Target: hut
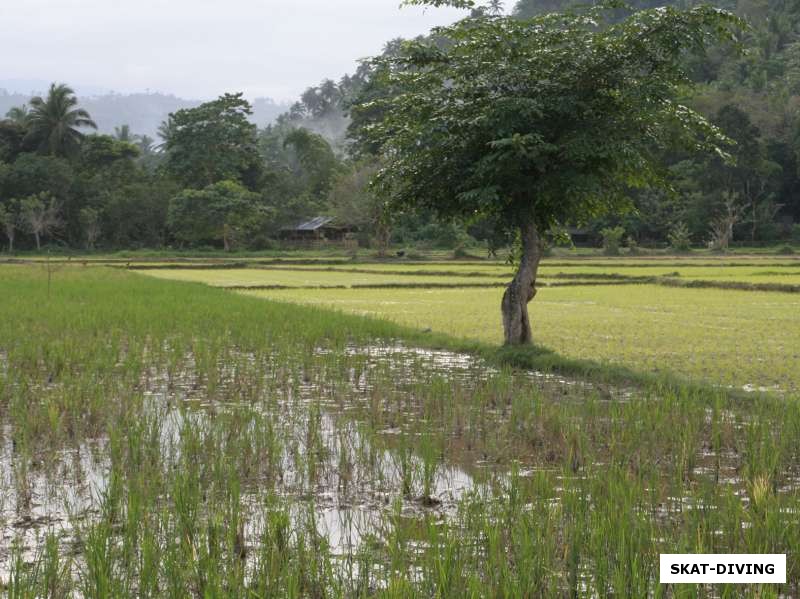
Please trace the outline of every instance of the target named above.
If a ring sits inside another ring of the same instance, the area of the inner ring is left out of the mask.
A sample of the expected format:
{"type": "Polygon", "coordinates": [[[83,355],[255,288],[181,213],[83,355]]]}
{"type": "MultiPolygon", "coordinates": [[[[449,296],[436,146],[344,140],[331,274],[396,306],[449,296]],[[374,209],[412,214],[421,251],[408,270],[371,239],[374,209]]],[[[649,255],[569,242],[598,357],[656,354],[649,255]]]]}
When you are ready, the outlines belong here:
{"type": "Polygon", "coordinates": [[[302,222],[295,226],[282,228],[280,237],[283,241],[293,245],[308,246],[314,246],[330,244],[347,245],[353,240],[354,227],[339,224],[333,216],[318,216],[310,220],[302,222]]]}

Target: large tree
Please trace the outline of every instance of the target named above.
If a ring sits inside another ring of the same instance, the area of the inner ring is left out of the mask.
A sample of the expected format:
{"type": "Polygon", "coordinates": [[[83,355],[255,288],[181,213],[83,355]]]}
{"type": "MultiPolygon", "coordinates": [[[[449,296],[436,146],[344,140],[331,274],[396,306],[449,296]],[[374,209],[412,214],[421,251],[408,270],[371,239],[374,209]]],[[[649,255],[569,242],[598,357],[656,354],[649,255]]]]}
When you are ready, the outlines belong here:
{"type": "Polygon", "coordinates": [[[292,149],[294,153],[290,166],[294,176],[299,178],[307,193],[316,198],[324,198],[330,189],[331,183],[340,166],[338,161],[329,143],[320,135],[302,128],[298,128],[291,131],[285,138],[283,143],[284,149],[292,149]]]}
{"type": "Polygon", "coordinates": [[[166,156],[165,168],[186,187],[198,189],[226,180],[237,181],[252,189],[256,187],[261,174],[262,167],[256,141],[257,128],[247,119],[252,113],[250,104],[239,94],[226,94],[217,99],[194,108],[176,111],[160,128],[159,133],[163,137],[166,156]]]}
{"type": "Polygon", "coordinates": [[[20,221],[27,230],[35,236],[36,250],[41,250],[41,237],[49,236],[63,224],[60,214],[60,209],[55,198],[47,193],[41,193],[22,199],[20,203],[20,221]]]}
{"type": "Polygon", "coordinates": [[[67,157],[76,154],[84,135],[80,130],[87,128],[96,129],[97,126],[86,110],[77,107],[78,101],[73,90],[66,85],[53,83],[45,99],[38,96],[31,99],[30,106],[25,122],[28,129],[26,140],[33,145],[41,152],[49,155],[67,157]]]}
{"type": "MultiPolygon", "coordinates": [[[[483,216],[494,222],[495,238],[516,239],[520,248],[518,270],[501,300],[505,339],[508,344],[531,343],[532,335],[527,305],[536,293],[535,283],[543,246],[543,233],[556,226],[583,221],[605,211],[619,211],[627,208],[630,188],[663,184],[656,149],[682,142],[694,148],[716,149],[726,138],[699,115],[675,101],[676,89],[687,80],[680,66],[685,52],[703,50],[711,41],[732,40],[739,21],[728,13],[705,6],[686,11],[664,8],[640,12],[615,25],[599,25],[600,9],[580,14],[555,14],[527,19],[483,15],[435,30],[434,41],[407,42],[399,58],[378,57],[372,67],[388,88],[403,90],[393,98],[359,107],[383,117],[356,132],[365,147],[378,147],[384,166],[376,178],[377,190],[394,205],[430,209],[445,218],[483,216]]],[[[410,0],[410,3],[475,7],[469,0],[410,0]]]]}

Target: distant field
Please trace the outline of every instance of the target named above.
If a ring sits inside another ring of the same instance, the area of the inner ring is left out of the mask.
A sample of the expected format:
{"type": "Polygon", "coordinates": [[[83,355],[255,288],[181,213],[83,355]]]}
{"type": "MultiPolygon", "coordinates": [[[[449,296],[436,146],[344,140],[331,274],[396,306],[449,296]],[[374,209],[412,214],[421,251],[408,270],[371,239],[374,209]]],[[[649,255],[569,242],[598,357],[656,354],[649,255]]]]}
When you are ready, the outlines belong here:
{"type": "MultiPolygon", "coordinates": [[[[568,356],[621,364],[654,372],[668,371],[736,387],[753,386],[796,392],[800,387],[800,295],[711,289],[677,289],[648,285],[627,286],[583,286],[541,289],[531,306],[535,341],[568,356]]],[[[246,292],[259,297],[317,305],[389,319],[407,325],[497,343],[501,342],[500,289],[439,289],[401,290],[376,289],[372,290],[278,291],[246,292]]]]}
{"type": "Polygon", "coordinates": [[[452,285],[499,284],[503,281],[492,277],[456,277],[403,276],[390,273],[382,274],[368,274],[334,270],[330,271],[269,269],[211,269],[207,270],[187,269],[164,269],[144,271],[150,276],[166,279],[201,282],[215,286],[279,286],[302,287],[370,285],[392,285],[397,284],[413,285],[447,284],[452,285]]]}
{"type": "MultiPolygon", "coordinates": [[[[238,284],[246,280],[279,284],[301,281],[306,285],[338,284],[342,281],[367,282],[368,277],[386,276],[371,282],[387,281],[393,277],[406,282],[422,282],[436,278],[438,283],[458,284],[472,278],[508,280],[514,275],[510,265],[500,262],[449,262],[422,263],[350,263],[324,264],[261,263],[257,262],[229,263],[229,269],[224,262],[215,262],[213,268],[201,269],[202,263],[159,262],[155,263],[132,263],[126,266],[144,269],[150,274],[164,278],[199,281],[225,285],[238,284]]],[[[673,277],[688,280],[731,281],[755,283],[780,283],[790,285],[800,284],[800,261],[766,261],[762,264],[738,261],[716,265],[700,261],[696,264],[689,262],[662,263],[656,260],[634,264],[608,260],[565,261],[547,260],[542,263],[539,272],[541,278],[554,280],[585,277],[614,278],[673,277]]]]}
{"type": "MultiPolygon", "coordinates": [[[[541,264],[541,289],[531,306],[536,342],[565,356],[624,366],[648,372],[669,372],[730,387],[797,393],[800,387],[800,293],[706,288],[676,288],[646,283],[642,277],[667,277],[688,282],[800,285],[800,263],[793,259],[778,260],[774,257],[737,259],[727,256],[717,264],[705,257],[701,261],[677,257],[671,261],[609,258],[567,262],[553,258],[541,264]]],[[[315,305],[386,319],[421,329],[492,343],[501,343],[500,299],[503,292],[501,285],[512,276],[510,265],[500,262],[441,262],[429,263],[352,263],[331,265],[307,264],[261,264],[250,268],[212,269],[154,269],[141,272],[152,277],[198,282],[225,287],[287,287],[296,289],[263,289],[244,292],[269,299],[315,305]]]]}

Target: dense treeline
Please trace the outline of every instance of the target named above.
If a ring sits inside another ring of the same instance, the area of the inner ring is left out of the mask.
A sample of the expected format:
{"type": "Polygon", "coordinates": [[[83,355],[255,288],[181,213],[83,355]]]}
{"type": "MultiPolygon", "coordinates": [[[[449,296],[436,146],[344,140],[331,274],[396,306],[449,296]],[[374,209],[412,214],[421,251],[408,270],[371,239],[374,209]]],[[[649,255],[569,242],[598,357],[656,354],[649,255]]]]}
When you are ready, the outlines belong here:
{"type": "MultiPolygon", "coordinates": [[[[385,212],[369,190],[370,179],[377,167],[372,158],[348,158],[344,139],[349,121],[344,109],[368,76],[363,72],[336,85],[329,81],[307,91],[296,105],[274,123],[260,129],[252,122],[252,106],[239,94],[226,94],[213,101],[172,113],[159,129],[159,140],[133,133],[127,125],[117,127],[114,136],[94,134],[95,124],[68,86],[54,84],[47,95],[10,110],[0,125],[0,223],[9,251],[47,246],[88,249],[185,248],[264,249],[274,247],[282,229],[317,215],[330,214],[358,231],[358,243],[384,250],[390,241],[390,228],[385,212]]],[[[393,222],[396,238],[455,246],[470,239],[461,226],[428,222],[417,214],[393,222]]]]}
{"type": "MultiPolygon", "coordinates": [[[[45,245],[78,248],[204,247],[261,249],[273,246],[282,228],[320,214],[330,214],[358,230],[359,243],[383,249],[391,242],[410,244],[421,242],[455,247],[490,236],[491,222],[442,222],[423,210],[390,213],[370,190],[369,182],[380,167],[375,151],[360,133],[380,119],[378,100],[394,97],[404,90],[388,88],[374,72],[374,62],[365,62],[354,74],[309,88],[290,110],[262,129],[251,123],[253,107],[238,94],[228,94],[199,106],[177,110],[161,125],[158,141],[120,124],[113,136],[95,134],[92,116],[80,108],[70,88],[55,84],[46,96],[11,109],[0,123],[0,220],[8,248],[28,249],[45,245]]],[[[736,144],[730,147],[731,158],[664,151],[660,158],[674,191],[630,191],[633,210],[624,215],[561,223],[590,242],[604,241],[612,249],[619,245],[670,244],[677,249],[704,243],[724,250],[732,243],[761,244],[800,240],[800,122],[800,9],[789,2],[743,0],[723,6],[746,18],[752,27],[741,38],[743,53],[717,47],[698,58],[685,59],[694,86],[683,91],[683,101],[702,113],[736,144]]],[[[513,12],[521,18],[572,7],[571,0],[519,0],[513,12]]],[[[499,1],[473,12],[473,18],[491,18],[502,10],[499,1]]],[[[384,58],[398,56],[405,42],[396,39],[385,45],[384,58]]],[[[654,2],[634,2],[634,9],[649,8],[654,2]]],[[[553,240],[566,238],[554,230],[553,240]]]]}
{"type": "Polygon", "coordinates": [[[13,108],[0,125],[0,219],[9,249],[39,247],[44,243],[77,248],[204,247],[267,248],[283,226],[329,209],[328,196],[349,174],[324,137],[303,128],[282,124],[260,130],[249,121],[252,106],[239,95],[227,94],[214,101],[173,113],[160,129],[161,144],[146,136],[134,135],[126,125],[118,128],[114,136],[85,133],[96,127],[89,114],[79,107],[70,87],[54,84],[45,98],[34,98],[28,107],[13,108]]]}

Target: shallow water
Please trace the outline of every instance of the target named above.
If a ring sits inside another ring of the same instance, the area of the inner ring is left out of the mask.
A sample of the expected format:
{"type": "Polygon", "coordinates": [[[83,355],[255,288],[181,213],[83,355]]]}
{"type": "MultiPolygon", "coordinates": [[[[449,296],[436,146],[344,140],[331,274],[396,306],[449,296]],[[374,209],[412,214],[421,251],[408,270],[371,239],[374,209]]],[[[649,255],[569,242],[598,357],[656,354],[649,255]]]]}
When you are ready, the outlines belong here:
{"type": "MultiPolygon", "coordinates": [[[[138,385],[143,417],[158,423],[158,452],[165,471],[180,467],[186,430],[211,436],[226,429],[219,419],[240,416],[248,433],[260,418],[269,423],[275,439],[269,464],[256,464],[254,472],[241,478],[242,540],[248,555],[254,555],[266,525],[265,496],[274,497],[295,523],[312,521],[314,530],[345,569],[365,540],[384,540],[388,522],[399,517],[409,525],[452,520],[463,500],[473,494],[497,498],[509,480],[509,468],[462,450],[455,461],[437,450],[426,455],[421,430],[439,432],[415,403],[420,388],[438,385],[461,390],[464,398],[489,380],[501,379],[561,402],[601,399],[604,406],[630,400],[633,390],[607,387],[545,373],[500,371],[474,355],[378,343],[364,346],[352,345],[334,350],[320,345],[290,364],[282,357],[250,354],[227,348],[215,364],[198,366],[203,358],[188,352],[172,366],[156,365],[144,370],[138,385]],[[307,457],[315,454],[312,468],[307,457]]],[[[0,582],[9,577],[15,552],[30,564],[41,554],[46,534],[56,535],[63,554],[73,556],[72,571],[80,571],[83,527],[98,520],[111,469],[108,437],[84,439],[69,447],[37,447],[23,454],[17,449],[12,427],[5,423],[0,432],[0,582]]],[[[738,469],[740,455],[718,455],[708,449],[699,455],[690,475],[745,491],[738,469]]],[[[710,508],[692,497],[673,497],[651,515],[668,523],[686,512],[710,508]]],[[[579,472],[569,480],[559,470],[549,470],[557,482],[552,501],[555,508],[564,487],[588,476],[579,472]]],[[[516,475],[528,479],[548,469],[546,465],[521,461],[514,468],[516,475]]],[[[508,417],[506,408],[487,408],[493,423],[508,417]]],[[[795,492],[790,483],[778,492],[795,492]]],[[[598,473],[605,464],[589,464],[598,473]]]]}
{"type": "MultiPolygon", "coordinates": [[[[234,392],[237,370],[258,365],[255,356],[233,352],[235,359],[226,364],[219,364],[221,384],[211,394],[195,370],[195,357],[187,353],[177,374],[151,366],[140,381],[145,412],[159,422],[160,455],[167,464],[179,464],[182,430],[188,425],[197,430],[211,430],[213,419],[221,414],[254,411],[272,421],[281,440],[278,464],[280,472],[269,491],[287,502],[295,518],[312,506],[318,534],[325,538],[333,554],[345,556],[358,548],[364,535],[379,535],[384,521],[399,500],[403,518],[446,517],[465,494],[477,486],[471,475],[454,465],[437,464],[428,495],[402,493],[402,472],[395,456],[387,449],[372,449],[355,422],[341,418],[338,407],[317,379],[301,380],[298,385],[275,386],[272,396],[255,402],[240,399],[234,392]],[[331,457],[322,465],[323,475],[312,480],[298,465],[296,452],[310,452],[304,440],[314,406],[321,406],[317,425],[324,451],[331,457]],[[351,456],[377,452],[378,458],[368,465],[351,456]],[[350,454],[348,473],[341,473],[336,458],[350,454]]],[[[12,426],[5,424],[0,432],[0,580],[9,578],[15,549],[26,562],[33,562],[41,553],[46,535],[56,535],[61,549],[71,555],[80,544],[80,527],[99,518],[104,493],[108,488],[111,466],[106,437],[82,441],[78,446],[58,449],[39,447],[23,455],[17,451],[12,426]]],[[[397,378],[408,378],[423,360],[434,374],[466,380],[481,376],[482,365],[468,356],[406,351],[398,346],[390,348],[348,348],[346,356],[367,358],[350,370],[349,394],[352,401],[366,400],[370,396],[372,371],[390,366],[397,378]]],[[[256,542],[260,528],[258,508],[253,510],[245,528],[245,542],[256,542]]],[[[242,505],[260,506],[265,489],[256,487],[242,489],[242,505]]],[[[420,457],[411,455],[406,467],[416,472],[422,469],[420,457]]],[[[400,428],[381,431],[388,438],[404,433],[400,428]]]]}

